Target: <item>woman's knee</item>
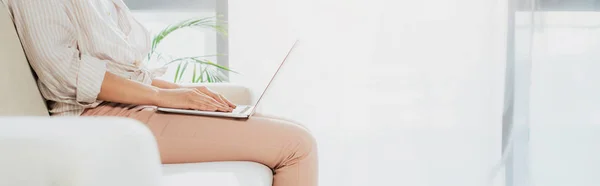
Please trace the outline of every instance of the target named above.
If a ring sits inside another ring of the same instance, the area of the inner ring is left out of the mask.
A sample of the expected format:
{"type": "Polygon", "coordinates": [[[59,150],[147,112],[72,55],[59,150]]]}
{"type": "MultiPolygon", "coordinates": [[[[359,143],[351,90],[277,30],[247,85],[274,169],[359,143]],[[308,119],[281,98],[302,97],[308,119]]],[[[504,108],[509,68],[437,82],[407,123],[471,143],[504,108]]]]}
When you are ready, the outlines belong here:
{"type": "Polygon", "coordinates": [[[316,152],[317,148],[317,142],[315,138],[310,131],[301,125],[294,123],[286,121],[281,121],[287,123],[288,123],[286,132],[285,137],[285,141],[287,142],[286,147],[289,152],[293,154],[294,158],[300,158],[316,152]]]}

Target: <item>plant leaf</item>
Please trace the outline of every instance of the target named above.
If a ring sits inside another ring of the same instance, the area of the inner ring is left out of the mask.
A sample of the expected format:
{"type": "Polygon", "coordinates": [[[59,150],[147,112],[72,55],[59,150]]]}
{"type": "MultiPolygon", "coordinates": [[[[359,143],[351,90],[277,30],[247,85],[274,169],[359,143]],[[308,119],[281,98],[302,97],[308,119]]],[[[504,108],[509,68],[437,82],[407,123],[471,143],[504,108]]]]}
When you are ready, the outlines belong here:
{"type": "Polygon", "coordinates": [[[200,64],[200,67],[201,71],[199,76],[198,77],[197,82],[203,83],[204,81],[204,76],[206,72],[206,68],[204,67],[202,67],[204,66],[200,64]]]}
{"type": "Polygon", "coordinates": [[[214,82],[212,78],[212,73],[209,73],[208,70],[206,74],[207,76],[207,82],[209,83],[213,83],[214,82]]]}
{"type": "Polygon", "coordinates": [[[179,63],[175,73],[175,76],[173,82],[176,83],[178,82],[177,79],[178,81],[179,73],[182,65],[183,64],[179,63]]]}
{"type": "Polygon", "coordinates": [[[182,69],[181,69],[178,80],[181,81],[186,69],[187,69],[189,62],[185,62],[182,69]]]}
{"type": "Polygon", "coordinates": [[[195,61],[195,62],[208,65],[213,66],[226,71],[232,72],[238,74],[239,74],[239,73],[226,67],[215,63],[208,60],[202,60],[195,58],[190,59],[194,61],[195,61]]]}
{"type": "Polygon", "coordinates": [[[220,72],[218,68],[217,70],[216,67],[212,72],[212,76],[215,83],[225,82],[224,79],[223,73],[220,72]]]}
{"type": "Polygon", "coordinates": [[[218,19],[219,16],[213,16],[215,17],[193,18],[176,23],[168,26],[159,32],[153,39],[151,45],[151,50],[149,54],[149,58],[155,51],[158,46],[167,36],[176,31],[183,28],[193,27],[200,28],[209,28],[213,30],[222,35],[227,35],[227,30],[225,22],[218,19]]]}
{"type": "Polygon", "coordinates": [[[197,64],[193,64],[194,67],[193,72],[192,79],[192,83],[198,83],[194,80],[196,80],[197,72],[197,64]]]}
{"type": "Polygon", "coordinates": [[[224,82],[220,75],[220,74],[217,73],[214,77],[215,81],[221,83],[219,82],[224,82]]]}
{"type": "Polygon", "coordinates": [[[213,78],[215,81],[216,82],[223,82],[223,79],[221,78],[221,74],[219,70],[217,69],[216,69],[213,71],[214,75],[213,73],[213,78]]]}
{"type": "Polygon", "coordinates": [[[223,73],[221,71],[217,71],[217,77],[219,77],[221,83],[222,82],[226,82],[228,81],[228,77],[223,73]]]}
{"type": "MultiPolygon", "coordinates": [[[[239,73],[230,69],[230,68],[217,64],[209,60],[203,59],[208,57],[221,56],[222,54],[216,55],[196,56],[190,57],[178,58],[164,64],[164,66],[175,63],[179,63],[175,75],[174,82],[176,83],[182,81],[186,70],[190,62],[194,65],[194,69],[191,81],[194,82],[223,82],[227,77],[223,74],[221,70],[240,74],[239,73]],[[198,75],[198,69],[200,72],[198,75]]],[[[159,61],[163,61],[161,54],[156,51],[160,43],[168,36],[179,29],[186,28],[205,28],[213,30],[222,36],[228,36],[227,22],[222,19],[223,15],[218,15],[213,17],[193,18],[181,21],[166,27],[154,36],[151,44],[151,48],[148,54],[148,61],[152,61],[154,56],[159,61]]]]}
{"type": "Polygon", "coordinates": [[[218,69],[214,69],[212,73],[213,79],[213,80],[215,83],[222,82],[218,77],[218,69]]]}
{"type": "Polygon", "coordinates": [[[220,56],[220,54],[216,54],[218,55],[205,55],[201,56],[185,57],[179,58],[172,60],[169,62],[163,65],[164,66],[177,62],[181,61],[190,60],[194,58],[200,58],[211,57],[220,56]]]}

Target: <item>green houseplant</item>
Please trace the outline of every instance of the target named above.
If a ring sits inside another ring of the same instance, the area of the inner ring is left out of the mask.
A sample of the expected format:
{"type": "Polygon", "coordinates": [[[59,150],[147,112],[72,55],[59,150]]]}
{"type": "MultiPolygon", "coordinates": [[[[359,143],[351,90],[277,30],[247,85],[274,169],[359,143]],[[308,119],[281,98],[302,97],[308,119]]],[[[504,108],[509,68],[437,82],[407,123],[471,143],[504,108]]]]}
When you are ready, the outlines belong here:
{"type": "Polygon", "coordinates": [[[191,56],[181,57],[167,56],[162,54],[156,50],[160,43],[168,36],[178,30],[186,28],[209,29],[213,30],[223,36],[227,36],[227,31],[226,24],[219,20],[218,17],[206,17],[204,18],[194,18],[182,21],[168,26],[159,32],[152,40],[150,53],[148,55],[148,61],[160,61],[164,62],[163,67],[165,68],[169,65],[176,64],[177,66],[174,79],[173,80],[174,83],[180,83],[184,80],[185,72],[190,69],[192,70],[191,77],[186,78],[192,83],[212,83],[225,82],[228,80],[226,75],[221,71],[225,71],[237,73],[229,68],[218,64],[208,59],[208,58],[217,56],[218,55],[226,55],[224,54],[220,54],[200,56],[191,56]]]}

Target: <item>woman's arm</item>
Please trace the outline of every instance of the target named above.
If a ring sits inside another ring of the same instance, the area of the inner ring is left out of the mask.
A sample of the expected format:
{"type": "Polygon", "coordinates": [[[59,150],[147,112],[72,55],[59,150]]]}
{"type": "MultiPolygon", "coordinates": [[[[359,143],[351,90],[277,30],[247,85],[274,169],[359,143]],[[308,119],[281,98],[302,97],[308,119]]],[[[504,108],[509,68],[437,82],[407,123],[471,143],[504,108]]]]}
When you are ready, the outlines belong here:
{"type": "Polygon", "coordinates": [[[152,86],[165,89],[172,89],[183,88],[180,85],[166,81],[158,79],[153,79],[152,84],[152,86]]]}
{"type": "Polygon", "coordinates": [[[106,72],[102,83],[100,92],[98,95],[98,99],[106,101],[121,103],[141,105],[153,105],[174,108],[191,109],[213,111],[232,111],[233,109],[226,105],[221,103],[196,89],[165,89],[143,84],[138,82],[123,78],[109,72],[106,72]]]}
{"type": "Polygon", "coordinates": [[[158,97],[160,88],[146,85],[141,83],[123,78],[106,71],[104,79],[102,83],[100,92],[98,95],[98,99],[106,101],[121,103],[143,105],[157,105],[159,99],[158,97]]]}

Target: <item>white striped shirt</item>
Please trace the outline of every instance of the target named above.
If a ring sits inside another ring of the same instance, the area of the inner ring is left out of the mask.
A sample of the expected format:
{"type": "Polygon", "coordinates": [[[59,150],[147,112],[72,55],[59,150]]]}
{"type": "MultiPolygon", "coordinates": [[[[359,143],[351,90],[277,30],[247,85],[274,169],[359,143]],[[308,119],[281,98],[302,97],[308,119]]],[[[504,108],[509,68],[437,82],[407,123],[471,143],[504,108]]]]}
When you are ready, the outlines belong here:
{"type": "Polygon", "coordinates": [[[97,99],[106,70],[107,71],[129,79],[147,84],[152,82],[152,74],[143,66],[142,62],[150,49],[150,36],[146,29],[132,17],[131,13],[122,0],[7,0],[7,4],[13,15],[14,21],[26,54],[31,65],[38,77],[38,85],[43,96],[49,101],[50,113],[54,115],[79,115],[87,108],[93,108],[99,105],[102,101],[97,99]]]}

